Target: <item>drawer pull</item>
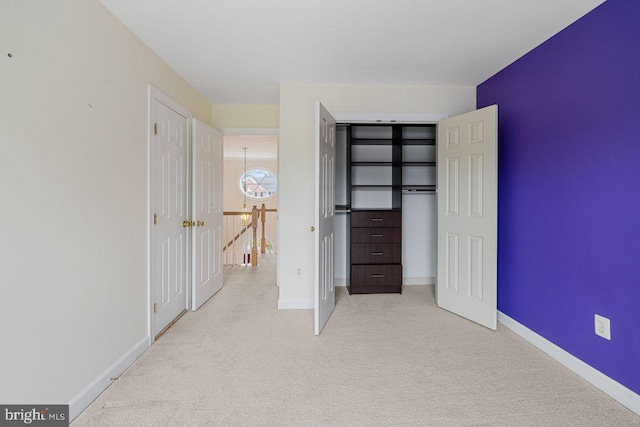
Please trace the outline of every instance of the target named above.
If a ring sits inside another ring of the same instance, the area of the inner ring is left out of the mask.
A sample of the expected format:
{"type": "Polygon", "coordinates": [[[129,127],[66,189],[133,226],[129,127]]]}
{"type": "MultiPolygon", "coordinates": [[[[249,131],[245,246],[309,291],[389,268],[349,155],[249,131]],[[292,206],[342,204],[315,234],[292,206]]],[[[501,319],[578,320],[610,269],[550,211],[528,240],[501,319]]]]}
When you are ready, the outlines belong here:
{"type": "Polygon", "coordinates": [[[382,274],[372,274],[371,277],[374,278],[384,278],[384,275],[382,274]]]}
{"type": "Polygon", "coordinates": [[[371,237],[383,237],[383,234],[371,234],[371,237]]]}
{"type": "Polygon", "coordinates": [[[382,252],[371,252],[371,256],[382,256],[385,254],[382,252]]]}
{"type": "Polygon", "coordinates": [[[371,221],[379,221],[377,222],[381,221],[385,221],[384,220],[383,218],[371,218],[371,221]]]}

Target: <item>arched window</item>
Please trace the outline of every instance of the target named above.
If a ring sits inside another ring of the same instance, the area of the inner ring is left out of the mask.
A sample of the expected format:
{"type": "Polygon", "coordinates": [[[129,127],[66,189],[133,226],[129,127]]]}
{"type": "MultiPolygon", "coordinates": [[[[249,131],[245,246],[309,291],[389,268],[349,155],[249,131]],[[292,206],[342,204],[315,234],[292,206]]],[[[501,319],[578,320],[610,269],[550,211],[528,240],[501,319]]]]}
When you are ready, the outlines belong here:
{"type": "Polygon", "coordinates": [[[256,168],[247,171],[241,175],[239,182],[240,191],[248,197],[256,199],[265,199],[271,197],[277,193],[277,178],[275,174],[265,169],[256,168]]]}

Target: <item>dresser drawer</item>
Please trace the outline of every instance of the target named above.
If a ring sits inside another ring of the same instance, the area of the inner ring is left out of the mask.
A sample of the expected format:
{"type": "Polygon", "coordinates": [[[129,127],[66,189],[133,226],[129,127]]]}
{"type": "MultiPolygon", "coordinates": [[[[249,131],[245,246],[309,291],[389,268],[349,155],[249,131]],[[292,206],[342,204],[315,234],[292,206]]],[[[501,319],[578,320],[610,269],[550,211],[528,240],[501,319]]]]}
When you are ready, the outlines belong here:
{"type": "Polygon", "coordinates": [[[402,265],[352,265],[351,270],[350,287],[358,293],[358,291],[381,292],[400,292],[400,288],[402,284],[402,265]]]}
{"type": "Polygon", "coordinates": [[[401,227],[402,212],[397,211],[351,211],[351,227],[401,227]]]}
{"type": "Polygon", "coordinates": [[[400,243],[402,236],[402,228],[381,228],[372,227],[370,228],[351,228],[351,243],[400,243]]]}
{"type": "Polygon", "coordinates": [[[402,259],[401,254],[402,243],[351,243],[351,264],[400,264],[402,259]]]}

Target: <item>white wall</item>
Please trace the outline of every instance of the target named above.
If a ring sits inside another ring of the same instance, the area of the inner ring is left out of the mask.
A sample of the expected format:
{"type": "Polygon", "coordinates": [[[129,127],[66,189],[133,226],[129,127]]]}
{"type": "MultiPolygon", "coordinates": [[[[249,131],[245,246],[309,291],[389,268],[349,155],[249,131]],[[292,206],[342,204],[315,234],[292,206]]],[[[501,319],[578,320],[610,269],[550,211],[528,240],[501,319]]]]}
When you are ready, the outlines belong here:
{"type": "Polygon", "coordinates": [[[147,124],[148,82],[191,110],[202,122],[211,123],[211,104],[203,98],[96,0],[64,0],[50,1],[24,0],[2,2],[0,37],[2,48],[0,63],[0,175],[2,207],[0,211],[0,341],[0,403],[68,403],[125,354],[144,342],[147,335],[147,124]]]}
{"type": "Polygon", "coordinates": [[[278,268],[280,292],[279,306],[284,307],[313,307],[314,238],[309,228],[314,224],[314,187],[315,101],[321,101],[330,112],[348,112],[447,113],[455,115],[476,109],[475,87],[468,86],[320,85],[283,83],[280,92],[280,134],[278,154],[279,168],[279,237],[278,268]],[[298,268],[302,270],[302,276],[295,275],[298,268]]]}
{"type": "Polygon", "coordinates": [[[279,128],[279,105],[240,105],[214,104],[212,107],[212,126],[218,129],[237,128],[279,128]]]}
{"type": "Polygon", "coordinates": [[[431,192],[426,194],[402,194],[402,245],[403,279],[405,284],[434,284],[436,273],[437,213],[436,194],[431,192]]]}

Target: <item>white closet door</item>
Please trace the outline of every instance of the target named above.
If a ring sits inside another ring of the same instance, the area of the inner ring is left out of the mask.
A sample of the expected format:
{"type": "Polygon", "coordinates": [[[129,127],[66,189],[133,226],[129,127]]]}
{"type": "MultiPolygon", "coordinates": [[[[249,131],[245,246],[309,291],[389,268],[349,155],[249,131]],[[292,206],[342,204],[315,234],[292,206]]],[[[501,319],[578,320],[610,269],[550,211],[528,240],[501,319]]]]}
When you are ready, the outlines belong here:
{"type": "Polygon", "coordinates": [[[192,179],[193,187],[193,210],[195,223],[193,241],[193,275],[192,310],[196,310],[223,287],[222,231],[223,213],[222,204],[223,134],[198,120],[193,118],[193,175],[192,179]]]}
{"type": "Polygon", "coordinates": [[[438,250],[436,299],[439,306],[491,329],[496,329],[497,317],[497,106],[492,106],[440,121],[438,125],[437,181],[438,195],[438,250]]]}
{"type": "Polygon", "coordinates": [[[155,98],[153,102],[153,119],[156,124],[152,137],[152,203],[154,214],[154,224],[152,229],[151,264],[153,293],[154,333],[158,334],[187,309],[189,267],[188,230],[184,225],[188,218],[188,117],[155,98]]]}
{"type": "Polygon", "coordinates": [[[314,318],[315,334],[318,335],[328,320],[335,306],[334,267],[334,251],[335,179],[335,121],[329,112],[318,101],[317,105],[316,140],[316,153],[315,226],[315,314],[314,318]]]}

